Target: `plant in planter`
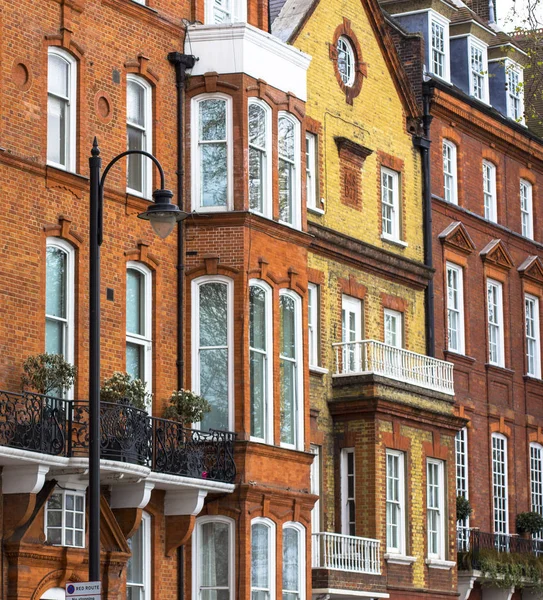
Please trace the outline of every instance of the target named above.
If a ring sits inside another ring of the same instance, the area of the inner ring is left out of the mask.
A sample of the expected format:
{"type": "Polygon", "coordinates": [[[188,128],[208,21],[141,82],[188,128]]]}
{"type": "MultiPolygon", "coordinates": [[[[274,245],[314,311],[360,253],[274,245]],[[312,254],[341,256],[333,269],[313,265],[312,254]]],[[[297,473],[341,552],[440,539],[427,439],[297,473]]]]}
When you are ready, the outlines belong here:
{"type": "Polygon", "coordinates": [[[164,411],[164,418],[180,422],[184,426],[188,427],[193,423],[199,422],[203,419],[204,415],[211,411],[211,406],[205,398],[189,390],[182,389],[173,392],[169,400],[170,403],[164,411]]]}
{"type": "Polygon", "coordinates": [[[28,356],[23,363],[22,385],[24,390],[27,386],[33,389],[38,393],[46,395],[52,392],[58,395],[63,396],[74,383],[77,371],[76,367],[65,360],[63,356],[59,354],[42,353],[40,354],[28,356]]]}
{"type": "Polygon", "coordinates": [[[120,372],[114,372],[112,376],[104,381],[100,391],[100,399],[102,402],[117,403],[125,403],[141,410],[146,410],[151,400],[152,396],[146,389],[145,383],[138,379],[133,379],[129,374],[120,372]]]}
{"type": "Polygon", "coordinates": [[[470,504],[468,499],[463,496],[457,496],[456,501],[456,515],[457,521],[464,521],[468,519],[472,513],[472,508],[470,504]]]}
{"type": "Polygon", "coordinates": [[[517,514],[516,519],[516,529],[518,534],[527,534],[532,535],[542,530],[543,528],[543,516],[536,512],[525,512],[517,514]]]}

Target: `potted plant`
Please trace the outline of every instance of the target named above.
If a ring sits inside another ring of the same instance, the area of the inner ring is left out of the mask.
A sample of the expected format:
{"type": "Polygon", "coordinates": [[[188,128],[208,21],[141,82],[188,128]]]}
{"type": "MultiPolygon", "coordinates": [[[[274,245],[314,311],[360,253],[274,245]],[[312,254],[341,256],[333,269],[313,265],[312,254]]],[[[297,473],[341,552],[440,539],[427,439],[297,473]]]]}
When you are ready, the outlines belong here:
{"type": "Polygon", "coordinates": [[[164,411],[164,418],[176,421],[189,428],[191,424],[199,422],[203,419],[204,415],[211,411],[211,406],[205,398],[189,390],[181,389],[173,392],[169,400],[169,404],[164,411]]]}
{"type": "Polygon", "coordinates": [[[470,504],[468,499],[461,495],[456,497],[456,517],[457,521],[465,521],[469,518],[472,513],[472,508],[470,504]]]}
{"type": "Polygon", "coordinates": [[[55,395],[62,396],[67,392],[74,383],[77,370],[75,366],[66,361],[61,354],[42,353],[40,354],[28,356],[23,363],[23,369],[22,382],[23,390],[28,386],[38,393],[46,395],[54,392],[55,395]]]}
{"type": "Polygon", "coordinates": [[[101,403],[108,403],[101,406],[101,421],[102,455],[117,460],[138,464],[147,464],[151,437],[151,428],[147,412],[152,396],[146,389],[145,383],[138,379],[133,379],[128,373],[114,372],[112,376],[104,381],[100,391],[100,397],[101,403]]]}
{"type": "Polygon", "coordinates": [[[536,512],[532,511],[528,512],[523,512],[516,515],[516,529],[518,534],[528,538],[540,531],[543,530],[543,516],[536,512]]]}

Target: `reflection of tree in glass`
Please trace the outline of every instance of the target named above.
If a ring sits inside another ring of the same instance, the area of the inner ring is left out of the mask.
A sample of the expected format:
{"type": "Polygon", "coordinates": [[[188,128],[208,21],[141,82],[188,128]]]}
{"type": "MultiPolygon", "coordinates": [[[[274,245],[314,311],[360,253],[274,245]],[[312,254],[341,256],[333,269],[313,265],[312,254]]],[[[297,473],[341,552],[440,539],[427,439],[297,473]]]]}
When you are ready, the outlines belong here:
{"type": "Polygon", "coordinates": [[[199,300],[200,304],[199,324],[200,328],[199,345],[200,379],[200,386],[199,393],[210,403],[212,410],[202,418],[202,429],[228,429],[228,345],[227,298],[227,285],[219,282],[201,284],[199,290],[200,296],[199,300]]]}
{"type": "Polygon", "coordinates": [[[227,151],[226,128],[226,101],[219,99],[211,99],[200,102],[200,116],[199,139],[201,174],[201,206],[226,206],[227,200],[227,151]]]}
{"type": "Polygon", "coordinates": [[[295,154],[294,147],[295,137],[295,127],[293,121],[286,117],[280,117],[278,123],[279,157],[279,202],[280,220],[287,223],[292,224],[294,219],[293,211],[294,191],[294,176],[295,164],[294,160],[295,154]]]}
{"type": "Polygon", "coordinates": [[[229,548],[228,525],[224,523],[211,523],[206,523],[201,526],[202,541],[200,567],[200,578],[201,586],[205,588],[211,588],[201,597],[217,600],[227,600],[230,596],[228,589],[212,589],[215,588],[228,588],[229,580],[229,562],[230,558],[228,554],[229,548]]]}
{"type": "Polygon", "coordinates": [[[295,336],[295,303],[292,297],[284,295],[280,299],[280,313],[281,317],[280,326],[280,402],[281,414],[280,418],[281,436],[281,442],[295,444],[296,394],[296,359],[295,336]]]}
{"type": "Polygon", "coordinates": [[[264,200],[266,139],[266,113],[263,107],[254,103],[249,105],[249,198],[251,210],[263,212],[264,208],[263,204],[264,200]]]}
{"type": "Polygon", "coordinates": [[[251,435],[263,439],[265,435],[266,386],[266,334],[265,309],[266,295],[263,288],[253,285],[250,289],[250,364],[251,412],[251,435]]]}

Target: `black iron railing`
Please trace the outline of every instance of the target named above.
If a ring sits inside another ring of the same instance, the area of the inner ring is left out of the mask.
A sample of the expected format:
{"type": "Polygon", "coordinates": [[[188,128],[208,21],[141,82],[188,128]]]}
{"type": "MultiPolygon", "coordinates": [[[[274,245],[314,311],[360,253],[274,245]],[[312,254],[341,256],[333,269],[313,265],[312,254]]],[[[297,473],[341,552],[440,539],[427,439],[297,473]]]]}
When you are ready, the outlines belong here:
{"type": "MultiPolygon", "coordinates": [[[[187,428],[176,422],[151,416],[146,413],[127,404],[102,402],[100,406],[101,422],[101,458],[146,466],[157,472],[230,483],[234,481],[236,470],[233,455],[235,433],[213,430],[206,432],[187,428]]],[[[64,400],[30,392],[16,393],[0,391],[0,445],[60,456],[87,456],[89,446],[89,402],[64,400]]]]}
{"type": "Polygon", "coordinates": [[[458,552],[464,554],[464,559],[458,562],[469,568],[480,569],[480,556],[482,551],[493,551],[501,553],[522,554],[533,554],[537,556],[543,556],[543,540],[536,538],[523,538],[516,535],[483,532],[477,529],[463,528],[458,528],[457,533],[457,546],[458,552]]]}

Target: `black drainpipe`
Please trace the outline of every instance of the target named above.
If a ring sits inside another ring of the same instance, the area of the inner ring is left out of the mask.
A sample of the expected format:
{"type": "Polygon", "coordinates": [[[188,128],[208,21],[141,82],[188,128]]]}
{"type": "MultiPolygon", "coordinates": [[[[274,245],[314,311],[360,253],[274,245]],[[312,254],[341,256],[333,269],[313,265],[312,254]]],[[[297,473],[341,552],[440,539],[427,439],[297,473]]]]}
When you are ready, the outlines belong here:
{"type": "MultiPolygon", "coordinates": [[[[178,52],[170,52],[167,57],[170,63],[175,66],[176,74],[177,110],[177,204],[181,210],[184,210],[184,178],[183,127],[183,114],[184,90],[186,78],[186,70],[192,68],[196,61],[196,57],[178,52]]],[[[177,372],[178,376],[177,389],[182,389],[184,382],[184,354],[183,350],[184,330],[183,300],[184,296],[184,221],[178,222],[177,269],[177,372]]],[[[177,596],[178,600],[184,600],[184,545],[177,547],[177,596]]]]}
{"type": "MultiPolygon", "coordinates": [[[[423,83],[423,135],[418,137],[414,138],[414,145],[420,148],[422,157],[423,187],[423,226],[424,248],[424,264],[428,267],[433,269],[432,234],[432,215],[431,182],[430,137],[430,125],[433,118],[430,114],[431,91],[428,84],[423,83]]],[[[435,325],[434,302],[434,282],[432,277],[429,281],[425,291],[426,333],[426,352],[428,356],[435,357],[435,325]]]]}

